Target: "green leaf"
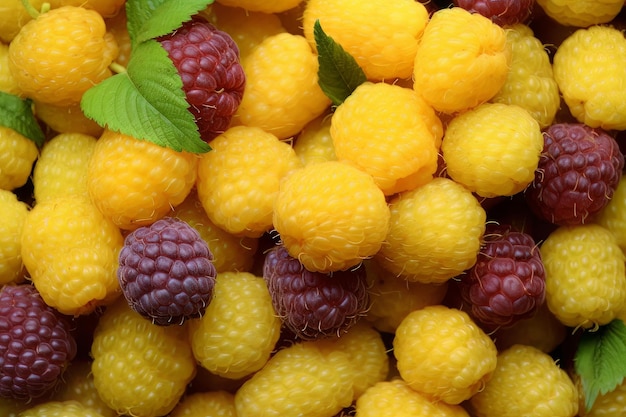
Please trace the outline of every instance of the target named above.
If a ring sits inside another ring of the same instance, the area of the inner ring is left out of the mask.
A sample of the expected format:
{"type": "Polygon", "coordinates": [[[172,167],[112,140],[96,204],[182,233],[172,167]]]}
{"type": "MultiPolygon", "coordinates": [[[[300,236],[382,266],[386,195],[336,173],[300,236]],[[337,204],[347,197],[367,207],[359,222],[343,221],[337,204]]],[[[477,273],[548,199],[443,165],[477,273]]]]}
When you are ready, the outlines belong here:
{"type": "Polygon", "coordinates": [[[329,36],[324,32],[319,21],[317,19],[314,25],[314,36],[318,53],[319,68],[318,73],[319,84],[324,93],[330,98],[334,105],[338,106],[360,85],[367,80],[365,73],[353,57],[329,36]]]}
{"type": "Polygon", "coordinates": [[[622,383],[626,374],[626,326],[622,320],[616,319],[610,323],[601,327],[596,331],[588,331],[583,334],[576,352],[574,365],[576,372],[580,377],[585,398],[585,405],[587,412],[591,409],[598,396],[614,390],[618,385],[622,383]]]}
{"type": "Polygon", "coordinates": [[[148,40],[165,35],[179,28],[183,22],[190,20],[191,17],[204,9],[209,5],[213,3],[213,0],[127,0],[126,6],[127,20],[127,27],[133,48],[139,44],[148,40]]]}
{"type": "Polygon", "coordinates": [[[21,98],[17,96],[0,91],[0,126],[11,128],[23,136],[33,141],[39,147],[43,146],[45,140],[45,136],[33,113],[31,100],[21,98]]]}
{"type": "Polygon", "coordinates": [[[81,102],[81,107],[86,116],[93,119],[101,125],[128,135],[179,151],[185,151],[197,153],[207,152],[211,149],[201,138],[192,113],[188,111],[188,106],[182,86],[182,80],[164,48],[156,40],[149,40],[137,46],[132,54],[125,73],[120,73],[108,78],[85,92],[81,102]]]}

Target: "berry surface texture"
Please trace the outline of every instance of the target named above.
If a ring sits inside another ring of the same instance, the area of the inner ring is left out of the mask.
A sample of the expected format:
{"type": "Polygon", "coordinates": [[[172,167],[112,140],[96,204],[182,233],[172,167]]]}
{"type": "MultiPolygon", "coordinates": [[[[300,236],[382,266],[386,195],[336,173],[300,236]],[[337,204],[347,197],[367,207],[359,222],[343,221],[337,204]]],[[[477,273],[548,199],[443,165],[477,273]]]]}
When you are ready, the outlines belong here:
{"type": "Polygon", "coordinates": [[[626,1],[615,0],[0,0],[0,417],[626,417],[626,1]]]}

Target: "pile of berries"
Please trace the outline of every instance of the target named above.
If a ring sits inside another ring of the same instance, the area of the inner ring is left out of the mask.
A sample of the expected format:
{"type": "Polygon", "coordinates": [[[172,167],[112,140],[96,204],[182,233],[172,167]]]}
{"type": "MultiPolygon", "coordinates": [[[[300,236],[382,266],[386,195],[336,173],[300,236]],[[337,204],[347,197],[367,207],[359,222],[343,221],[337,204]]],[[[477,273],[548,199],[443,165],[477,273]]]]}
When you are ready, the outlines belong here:
{"type": "Polygon", "coordinates": [[[12,1],[0,7],[0,113],[0,416],[25,417],[340,416],[574,417],[626,415],[626,381],[592,396],[575,360],[581,339],[626,319],[626,187],[623,133],[626,129],[626,42],[622,0],[471,0],[439,1],[387,0],[215,0],[197,7],[167,0],[12,1]],[[184,130],[187,115],[207,152],[195,151],[190,138],[162,136],[184,130]],[[142,102],[167,90],[183,104],[181,115],[175,100],[142,102]],[[93,105],[93,88],[111,87],[109,98],[93,105]],[[132,59],[151,48],[162,61],[132,59]]]}

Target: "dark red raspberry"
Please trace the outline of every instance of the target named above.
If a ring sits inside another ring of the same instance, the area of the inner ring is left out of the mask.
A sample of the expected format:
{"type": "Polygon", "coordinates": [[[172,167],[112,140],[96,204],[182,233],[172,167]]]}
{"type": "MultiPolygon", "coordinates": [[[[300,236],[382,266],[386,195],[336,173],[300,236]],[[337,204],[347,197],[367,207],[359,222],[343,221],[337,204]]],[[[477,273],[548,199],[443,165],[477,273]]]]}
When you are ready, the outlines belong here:
{"type": "Polygon", "coordinates": [[[180,74],[189,107],[189,111],[193,114],[202,139],[207,142],[226,130],[241,101],[245,87],[245,75],[239,59],[239,50],[233,39],[227,33],[217,29],[205,20],[197,17],[185,23],[177,30],[159,39],[180,74]]]}
{"type": "Polygon", "coordinates": [[[298,337],[304,340],[312,340],[343,333],[355,324],[367,311],[369,303],[365,270],[362,266],[346,271],[339,271],[328,274],[307,271],[296,258],[291,257],[283,246],[279,245],[266,252],[262,273],[272,297],[274,308],[283,321],[284,325],[298,337]]]}
{"type": "Polygon", "coordinates": [[[529,206],[537,216],[557,225],[576,225],[588,222],[607,205],[620,181],[624,164],[624,157],[615,139],[602,129],[595,129],[579,123],[559,123],[551,126],[543,133],[544,146],[534,180],[524,192],[529,206]]]}
{"type": "Polygon", "coordinates": [[[462,275],[458,284],[463,301],[468,304],[470,314],[480,326],[489,331],[510,326],[519,320],[531,317],[545,301],[545,272],[539,249],[530,235],[513,230],[510,226],[499,226],[489,223],[486,228],[484,243],[475,265],[462,275]]]}
{"type": "Polygon", "coordinates": [[[77,354],[77,345],[72,335],[68,319],[56,310],[46,304],[34,286],[26,284],[19,285],[6,285],[0,289],[0,397],[22,400],[39,397],[51,391],[61,379],[61,375],[77,354]]]}
{"type": "Polygon", "coordinates": [[[131,308],[158,325],[165,326],[173,324],[182,324],[186,319],[200,317],[212,299],[216,275],[216,269],[212,262],[213,256],[207,244],[196,230],[186,222],[176,218],[166,217],[155,222],[151,225],[138,228],[127,236],[119,257],[118,279],[124,295],[131,308]]]}
{"type": "Polygon", "coordinates": [[[530,18],[535,2],[534,0],[454,0],[454,5],[462,8],[474,13],[480,14],[490,19],[495,23],[502,26],[511,25],[518,23],[524,23],[530,18]]]}

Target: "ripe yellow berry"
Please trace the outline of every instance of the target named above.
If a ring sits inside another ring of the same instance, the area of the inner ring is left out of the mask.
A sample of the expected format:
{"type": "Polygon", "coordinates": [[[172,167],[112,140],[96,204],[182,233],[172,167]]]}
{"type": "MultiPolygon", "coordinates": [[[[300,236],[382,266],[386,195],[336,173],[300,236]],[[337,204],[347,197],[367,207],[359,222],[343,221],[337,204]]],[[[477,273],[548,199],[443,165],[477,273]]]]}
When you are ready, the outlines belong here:
{"type": "Polygon", "coordinates": [[[532,117],[528,111],[518,106],[499,103],[485,103],[453,118],[448,125],[441,148],[448,175],[454,180],[483,197],[510,196],[522,191],[533,181],[543,147],[544,141],[539,123],[532,117]]]}
{"type": "Polygon", "coordinates": [[[51,0],[50,3],[52,8],[57,8],[65,6],[70,6],[81,7],[95,11],[103,17],[105,18],[114,16],[122,10],[126,0],[51,0]]]}
{"type": "Polygon", "coordinates": [[[626,39],[621,31],[611,26],[598,25],[583,29],[578,29],[561,43],[554,55],[553,65],[554,75],[564,100],[573,116],[580,122],[592,127],[601,127],[607,130],[626,130],[626,102],[623,98],[621,87],[626,81],[626,39]]]}
{"type": "Polygon", "coordinates": [[[217,275],[213,298],[202,318],[192,320],[189,324],[189,330],[192,349],[196,360],[206,369],[218,375],[232,379],[240,379],[257,371],[263,367],[269,358],[280,335],[281,322],[274,309],[269,291],[263,279],[247,272],[224,272],[217,275]]]}
{"type": "Polygon", "coordinates": [[[617,243],[626,255],[626,176],[623,176],[620,180],[611,200],[608,203],[600,212],[595,219],[595,222],[612,232],[616,239],[617,243]]]}
{"type": "Polygon", "coordinates": [[[266,38],[286,31],[277,15],[272,13],[257,12],[244,9],[240,7],[229,7],[218,2],[212,4],[209,16],[209,21],[219,29],[228,33],[237,45],[240,53],[240,60],[248,56],[254,48],[266,38]]]}
{"type": "Polygon", "coordinates": [[[110,130],[106,130],[97,141],[88,165],[87,182],[90,197],[101,212],[123,230],[133,230],[141,226],[148,225],[166,215],[172,208],[183,202],[195,184],[197,173],[198,156],[192,153],[180,152],[110,130]]]}
{"type": "Polygon", "coordinates": [[[267,363],[264,367],[243,384],[235,394],[235,403],[238,417],[256,417],[261,415],[269,417],[290,416],[323,417],[332,416],[351,404],[353,397],[353,365],[349,356],[341,350],[327,351],[315,342],[301,342],[279,350],[267,363]]]}
{"type": "Polygon", "coordinates": [[[472,108],[492,98],[505,83],[510,63],[510,49],[507,43],[505,30],[487,18],[477,13],[471,13],[459,7],[440,9],[433,14],[424,31],[417,50],[413,72],[414,88],[428,103],[438,111],[446,113],[455,113],[472,108]]]}
{"type": "Polygon", "coordinates": [[[511,59],[510,68],[506,81],[498,93],[492,98],[492,102],[508,104],[515,104],[527,110],[538,122],[541,128],[546,128],[553,122],[561,103],[559,90],[555,79],[549,56],[542,42],[534,36],[534,32],[529,26],[522,24],[517,24],[506,28],[507,41],[511,46],[511,59]]]}
{"type": "Polygon", "coordinates": [[[9,67],[21,91],[28,97],[38,101],[60,105],[68,105],[78,103],[86,90],[113,74],[108,67],[118,54],[118,48],[113,36],[107,32],[104,20],[97,12],[80,7],[64,6],[49,11],[28,22],[20,31],[9,45],[9,67]]]}
{"type": "Polygon", "coordinates": [[[363,2],[356,0],[309,0],[304,9],[302,22],[305,35],[314,48],[315,42],[313,31],[314,24],[318,19],[325,33],[331,37],[353,56],[370,80],[388,80],[396,78],[409,78],[412,73],[418,42],[428,21],[428,12],[422,3],[409,0],[378,0],[363,2]]]}
{"type": "Polygon", "coordinates": [[[350,357],[354,365],[353,370],[354,385],[353,386],[354,392],[353,396],[354,400],[358,399],[366,390],[377,383],[386,379],[390,369],[389,364],[389,358],[381,334],[368,323],[364,321],[359,321],[345,333],[338,337],[334,336],[326,339],[319,339],[318,345],[330,353],[334,350],[343,351],[350,357]]]}
{"type": "Polygon", "coordinates": [[[276,0],[268,2],[260,2],[256,0],[218,0],[217,3],[227,6],[234,7],[239,7],[250,11],[268,13],[279,13],[295,7],[303,0],[276,0]]]}
{"type": "Polygon", "coordinates": [[[293,146],[294,150],[301,160],[304,165],[311,163],[335,160],[337,159],[330,131],[332,116],[329,114],[323,114],[310,122],[306,125],[297,137],[293,146]]]}
{"type": "Polygon", "coordinates": [[[18,417],[105,417],[97,410],[89,407],[75,400],[70,400],[68,401],[48,401],[34,406],[20,413],[18,417]]]}
{"type": "Polygon", "coordinates": [[[0,285],[20,281],[23,275],[23,268],[21,252],[21,239],[23,228],[29,209],[26,204],[18,200],[17,196],[11,191],[0,189],[0,285]]]}
{"type": "Polygon", "coordinates": [[[584,394],[582,388],[582,384],[578,383],[577,387],[579,391],[580,404],[579,409],[579,415],[586,417],[620,417],[626,414],[626,381],[624,381],[617,385],[614,389],[603,394],[600,393],[589,411],[583,411],[584,407],[584,394]]]}
{"type": "Polygon", "coordinates": [[[293,170],[301,167],[301,162],[290,145],[279,140],[276,136],[257,127],[234,126],[210,142],[212,150],[201,157],[198,168],[197,188],[198,196],[210,220],[218,226],[232,234],[241,236],[258,237],[272,228],[273,202],[278,191],[281,179],[293,170]]]}
{"type": "Polygon", "coordinates": [[[92,369],[95,386],[102,400],[111,408],[122,414],[138,416],[160,416],[168,414],[177,404],[196,371],[196,365],[187,336],[187,329],[183,326],[159,326],[144,318],[130,308],[126,300],[122,298],[107,308],[100,318],[94,332],[91,354],[93,358],[92,369]]]}
{"type": "Polygon", "coordinates": [[[237,417],[234,399],[234,395],[228,392],[220,390],[221,391],[196,392],[185,396],[170,413],[168,417],[237,417]]]}
{"type": "Polygon", "coordinates": [[[573,417],[577,415],[578,409],[578,395],[575,385],[564,370],[560,368],[550,355],[530,346],[524,345],[515,345],[499,353],[496,368],[484,388],[470,399],[471,410],[476,417],[516,417],[523,416],[552,417],[556,416],[573,417]]]}
{"type": "Polygon", "coordinates": [[[8,44],[0,43],[0,91],[10,94],[21,96],[21,92],[18,86],[16,81],[11,72],[8,65],[9,61],[9,48],[8,44]]]}
{"type": "Polygon", "coordinates": [[[610,22],[619,14],[624,4],[623,0],[537,0],[537,3],[548,16],[560,24],[565,26],[586,27],[593,25],[610,22]]]}
{"type": "Polygon", "coordinates": [[[89,161],[95,148],[97,139],[91,136],[77,133],[66,133],[57,135],[45,143],[33,172],[33,186],[35,201],[39,203],[58,197],[66,195],[77,194],[89,197],[87,182],[87,173],[89,161]]]}
{"type": "Polygon", "coordinates": [[[626,286],[625,257],[611,232],[598,224],[587,224],[578,226],[563,226],[550,233],[540,248],[546,274],[546,302],[551,312],[566,326],[589,328],[606,324],[613,320],[626,305],[626,286]]]}
{"type": "Polygon", "coordinates": [[[469,190],[449,179],[441,177],[413,190],[401,193],[390,201],[391,218],[389,231],[381,248],[375,258],[383,268],[410,281],[426,283],[443,283],[473,266],[476,261],[485,228],[486,213],[476,198],[469,190]]]}
{"type": "Polygon", "coordinates": [[[395,275],[381,267],[375,259],[365,261],[367,273],[367,279],[369,286],[370,306],[365,319],[373,324],[376,329],[382,332],[394,333],[401,322],[409,313],[429,305],[436,305],[442,302],[446,294],[448,287],[447,283],[437,284],[414,282],[409,281],[395,275]]]}
{"type": "Polygon", "coordinates": [[[86,196],[74,195],[67,195],[39,203],[28,213],[23,228],[21,239],[23,261],[32,281],[46,303],[65,314],[72,315],[90,314],[99,306],[108,305],[121,294],[116,274],[118,263],[118,255],[123,245],[123,238],[119,228],[105,218],[86,196]]]}
{"type": "Polygon", "coordinates": [[[59,133],[79,133],[95,137],[99,137],[103,132],[103,128],[93,120],[86,117],[83,112],[79,104],[64,105],[60,106],[36,101],[34,104],[34,111],[36,116],[48,127],[53,131],[59,133]]]}
{"type": "Polygon", "coordinates": [[[7,127],[0,126],[0,189],[11,191],[22,186],[27,182],[32,170],[33,164],[39,155],[39,151],[36,144],[31,140],[12,129],[7,127]]]}
{"type": "MultiPolygon", "coordinates": [[[[3,0],[0,4],[0,16],[4,17],[0,21],[0,40],[8,45],[18,33],[23,26],[32,19],[28,11],[24,6],[21,0],[3,0]]],[[[39,10],[46,1],[44,0],[28,0],[35,10],[39,10]]]]}
{"type": "Polygon", "coordinates": [[[281,139],[287,139],[299,133],[306,124],[320,115],[330,106],[330,100],[323,92],[318,83],[318,60],[304,37],[285,32],[268,37],[255,47],[247,57],[242,60],[242,65],[246,74],[246,88],[241,102],[233,118],[233,124],[259,127],[281,139]]]}
{"type": "Polygon", "coordinates": [[[218,272],[236,271],[245,272],[251,269],[255,260],[254,256],[259,245],[259,239],[257,238],[235,236],[214,224],[208,217],[195,191],[192,191],[186,199],[174,209],[172,215],[185,221],[197,230],[208,245],[210,250],[213,255],[213,264],[218,272]]]}
{"type": "Polygon", "coordinates": [[[439,401],[434,401],[410,387],[406,382],[399,378],[395,378],[391,380],[379,382],[371,388],[366,391],[356,402],[356,412],[359,417],[468,417],[470,416],[461,405],[452,405],[439,401]]]}
{"type": "Polygon", "coordinates": [[[465,312],[439,305],[425,307],[406,316],[397,329],[393,343],[398,370],[402,378],[411,388],[434,399],[451,404],[458,404],[470,398],[483,388],[496,367],[497,349],[492,339],[479,328],[465,312]]]}
{"type": "Polygon", "coordinates": [[[54,393],[52,398],[56,401],[76,401],[87,407],[95,410],[100,413],[103,417],[118,417],[117,412],[106,405],[99,395],[96,389],[91,371],[92,361],[86,359],[78,358],[71,362],[68,368],[63,375],[63,380],[58,389],[54,393]]]}
{"type": "Polygon", "coordinates": [[[274,206],[273,224],[286,248],[292,257],[299,259],[306,268],[312,271],[327,272],[347,269],[360,263],[363,259],[373,256],[380,248],[389,228],[390,213],[384,195],[371,176],[344,162],[330,161],[306,165],[287,176],[281,184],[274,206]]]}
{"type": "Polygon", "coordinates": [[[336,110],[332,117],[330,131],[337,159],[341,161],[346,161],[371,175],[376,183],[386,195],[391,195],[404,191],[413,189],[430,181],[437,168],[438,150],[437,144],[440,140],[431,133],[430,127],[425,121],[431,118],[434,112],[420,97],[414,90],[384,83],[372,83],[366,82],[358,87],[336,110]],[[421,116],[422,111],[429,112],[421,116]]]}

